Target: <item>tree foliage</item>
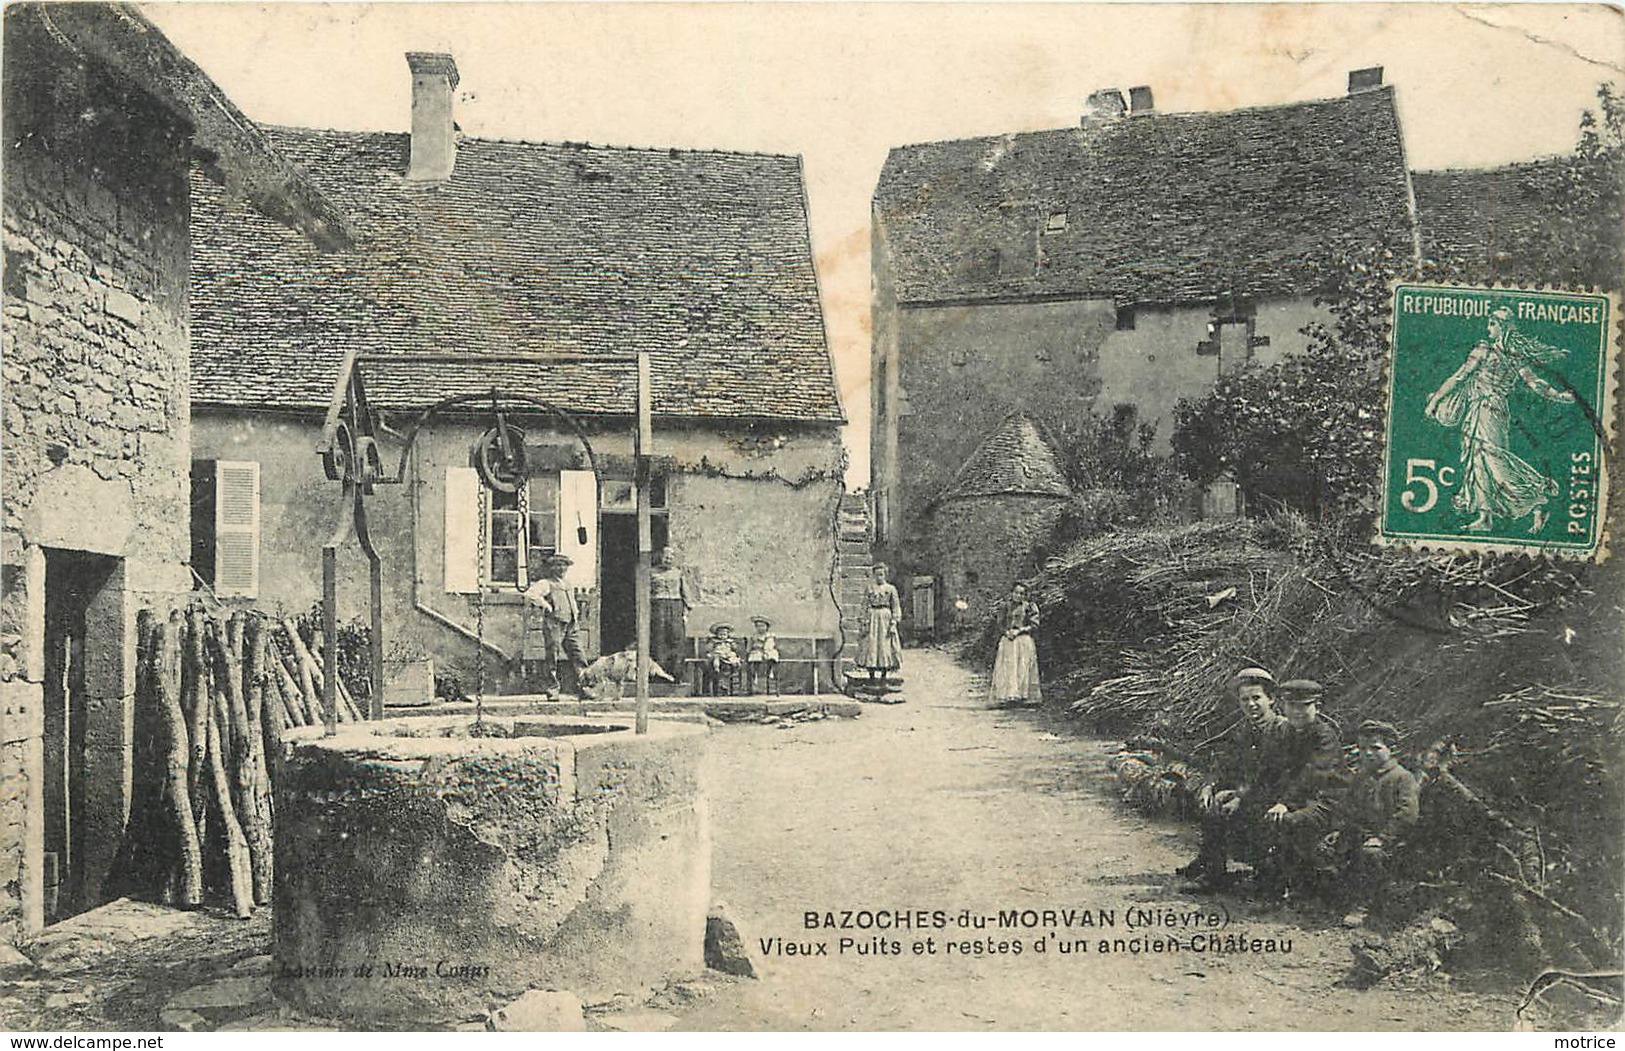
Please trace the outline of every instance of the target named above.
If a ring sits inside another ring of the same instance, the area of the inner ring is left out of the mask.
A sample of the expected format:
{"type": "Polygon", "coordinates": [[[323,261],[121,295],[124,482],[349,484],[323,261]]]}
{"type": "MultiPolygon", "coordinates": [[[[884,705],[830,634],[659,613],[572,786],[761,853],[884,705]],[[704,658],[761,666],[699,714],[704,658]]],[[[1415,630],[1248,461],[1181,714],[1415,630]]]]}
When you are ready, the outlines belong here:
{"type": "MultiPolygon", "coordinates": [[[[1212,392],[1178,405],[1172,442],[1175,462],[1186,478],[1203,485],[1228,474],[1239,483],[1255,511],[1283,506],[1321,517],[1373,508],[1380,477],[1385,360],[1390,282],[1399,278],[1468,281],[1483,278],[1460,260],[1430,260],[1413,270],[1406,252],[1345,244],[1336,251],[1316,303],[1329,309],[1330,321],[1307,326],[1307,351],[1269,367],[1250,366],[1220,378],[1212,392]]],[[[1598,90],[1599,110],[1581,118],[1578,146],[1571,158],[1530,169],[1527,177],[1541,182],[1530,190],[1542,209],[1529,239],[1536,249],[1519,261],[1534,272],[1501,274],[1502,280],[1620,287],[1622,262],[1622,210],[1625,182],[1625,100],[1606,84],[1598,90]]]]}

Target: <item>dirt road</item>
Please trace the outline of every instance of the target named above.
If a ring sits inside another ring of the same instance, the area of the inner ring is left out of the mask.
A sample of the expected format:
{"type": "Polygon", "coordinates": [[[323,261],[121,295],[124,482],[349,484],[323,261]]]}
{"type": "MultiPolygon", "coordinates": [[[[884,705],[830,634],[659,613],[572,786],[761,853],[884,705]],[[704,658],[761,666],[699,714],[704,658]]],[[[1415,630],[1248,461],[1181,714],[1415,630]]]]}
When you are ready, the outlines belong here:
{"type": "Polygon", "coordinates": [[[1190,829],[1143,820],[1117,806],[1103,743],[1054,731],[1042,715],[985,709],[980,680],[937,651],[909,652],[905,705],[867,706],[861,719],[805,723],[789,729],[732,725],[714,734],[709,772],[715,842],[714,895],[728,902],[752,943],[778,938],[816,953],[761,957],[761,980],[728,982],[680,1013],[678,1028],[715,1030],[1507,1029],[1512,1023],[1512,1001],[1452,990],[1443,985],[1365,990],[1337,987],[1349,967],[1348,931],[1286,908],[1267,913],[1238,900],[1185,895],[1170,872],[1193,854],[1190,829]],[[915,929],[807,929],[804,913],[918,912],[929,914],[915,929]],[[1273,944],[1276,952],[1201,952],[1191,945],[1230,935],[1273,944]],[[1174,923],[1129,930],[1134,909],[1174,923]],[[1145,951],[1145,939],[1179,940],[1176,952],[1145,951]],[[1230,918],[1216,932],[1201,921],[1216,907],[1230,918]],[[982,929],[958,926],[964,911],[988,919],[982,929]],[[1003,910],[1018,910],[1017,926],[999,927],[1003,910]],[[1100,953],[1100,940],[1124,942],[1118,951],[1100,953]],[[933,951],[914,953],[928,937],[933,951]]]}

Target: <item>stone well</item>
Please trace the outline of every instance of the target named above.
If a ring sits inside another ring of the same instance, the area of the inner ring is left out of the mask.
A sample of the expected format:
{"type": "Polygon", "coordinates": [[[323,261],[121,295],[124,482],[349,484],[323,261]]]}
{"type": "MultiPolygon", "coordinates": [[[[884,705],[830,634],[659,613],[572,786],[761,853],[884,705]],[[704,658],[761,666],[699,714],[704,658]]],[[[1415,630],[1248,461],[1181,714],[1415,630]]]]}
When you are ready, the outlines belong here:
{"type": "Polygon", "coordinates": [[[567,989],[591,999],[644,990],[674,972],[700,970],[709,893],[711,836],[698,774],[707,732],[703,725],[652,720],[645,736],[613,718],[488,716],[477,730],[467,715],[344,724],[333,738],[307,727],[289,733],[277,778],[274,938],[277,995],[303,1011],[380,1026],[413,1027],[473,1018],[531,988],[567,989]]]}

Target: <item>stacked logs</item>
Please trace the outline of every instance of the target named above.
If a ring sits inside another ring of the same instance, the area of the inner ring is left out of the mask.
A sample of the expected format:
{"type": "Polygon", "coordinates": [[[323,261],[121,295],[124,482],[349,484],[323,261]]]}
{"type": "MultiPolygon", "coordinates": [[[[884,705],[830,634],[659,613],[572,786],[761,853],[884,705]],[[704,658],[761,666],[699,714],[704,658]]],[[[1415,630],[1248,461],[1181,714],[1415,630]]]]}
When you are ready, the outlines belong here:
{"type": "MultiPolygon", "coordinates": [[[[235,611],[222,619],[195,608],[161,618],[148,609],[139,614],[136,718],[145,746],[135,776],[146,784],[142,795],[155,812],[132,824],[146,827],[145,876],[160,899],[184,908],[202,905],[206,890],[220,890],[241,919],[270,901],[272,876],[272,786],[281,754],[281,734],[289,728],[323,723],[321,646],[304,640],[291,619],[275,619],[256,612],[235,611]]],[[[339,722],[359,721],[363,716],[340,681],[336,714],[339,722]]]]}

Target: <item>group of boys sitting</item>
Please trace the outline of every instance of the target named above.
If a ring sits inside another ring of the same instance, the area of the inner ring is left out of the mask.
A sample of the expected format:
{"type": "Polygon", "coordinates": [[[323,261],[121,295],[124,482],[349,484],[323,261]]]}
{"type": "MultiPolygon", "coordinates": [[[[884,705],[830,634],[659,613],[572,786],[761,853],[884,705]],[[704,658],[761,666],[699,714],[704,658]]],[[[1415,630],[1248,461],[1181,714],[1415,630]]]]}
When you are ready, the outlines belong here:
{"type": "Polygon", "coordinates": [[[1251,863],[1259,891],[1268,897],[1318,895],[1351,907],[1350,922],[1359,923],[1380,894],[1395,851],[1419,818],[1419,782],[1392,757],[1399,737],[1393,725],[1374,720],[1363,722],[1356,733],[1356,768],[1349,770],[1338,728],[1318,710],[1324,688],[1312,681],[1297,678],[1280,684],[1264,668],[1245,668],[1232,679],[1241,715],[1222,758],[1196,797],[1203,816],[1199,857],[1178,871],[1209,890],[1225,884],[1231,857],[1251,863]],[[1274,697],[1280,697],[1282,713],[1275,712],[1274,697]]]}

